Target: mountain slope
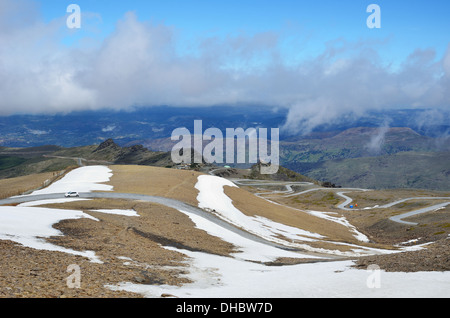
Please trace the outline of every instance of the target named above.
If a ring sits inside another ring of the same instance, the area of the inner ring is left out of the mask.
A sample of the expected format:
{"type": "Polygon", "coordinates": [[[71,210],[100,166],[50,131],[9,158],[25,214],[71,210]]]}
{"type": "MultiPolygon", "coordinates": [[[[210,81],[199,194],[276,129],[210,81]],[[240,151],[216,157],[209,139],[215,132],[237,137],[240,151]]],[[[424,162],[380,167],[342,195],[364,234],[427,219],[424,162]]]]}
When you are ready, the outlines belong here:
{"type": "Polygon", "coordinates": [[[450,161],[450,138],[433,138],[421,135],[409,128],[402,127],[390,128],[380,128],[358,127],[339,132],[313,135],[315,138],[298,138],[281,142],[280,147],[280,161],[285,167],[320,181],[328,181],[345,187],[384,188],[418,188],[438,190],[448,190],[450,183],[448,162],[450,161]]]}
{"type": "Polygon", "coordinates": [[[304,171],[307,176],[323,181],[327,180],[345,187],[358,187],[375,189],[410,188],[436,190],[448,191],[450,188],[450,152],[401,152],[396,154],[373,157],[354,158],[348,159],[331,160],[309,164],[294,163],[286,165],[290,169],[304,171]]]}
{"type": "Polygon", "coordinates": [[[70,148],[65,148],[57,146],[50,146],[23,148],[0,148],[0,179],[22,176],[40,173],[60,171],[72,167],[81,165],[104,164],[128,164],[162,166],[172,167],[174,165],[171,160],[170,153],[160,152],[154,152],[147,149],[140,145],[128,147],[119,147],[111,138],[98,145],[94,145],[70,148]]]}
{"type": "Polygon", "coordinates": [[[316,135],[311,138],[297,138],[280,142],[281,154],[283,162],[316,162],[330,160],[364,157],[370,157],[382,155],[389,155],[397,153],[410,151],[421,152],[450,151],[450,139],[438,139],[424,136],[419,134],[412,129],[403,127],[385,128],[356,127],[339,132],[316,135]]]}
{"type": "Polygon", "coordinates": [[[90,146],[71,148],[58,151],[52,154],[55,156],[80,157],[88,161],[105,161],[116,164],[133,164],[144,165],[167,166],[172,166],[173,164],[170,157],[170,153],[162,152],[154,152],[147,149],[140,145],[136,145],[128,147],[122,147],[118,145],[111,139],[108,139],[97,146],[90,146]]]}

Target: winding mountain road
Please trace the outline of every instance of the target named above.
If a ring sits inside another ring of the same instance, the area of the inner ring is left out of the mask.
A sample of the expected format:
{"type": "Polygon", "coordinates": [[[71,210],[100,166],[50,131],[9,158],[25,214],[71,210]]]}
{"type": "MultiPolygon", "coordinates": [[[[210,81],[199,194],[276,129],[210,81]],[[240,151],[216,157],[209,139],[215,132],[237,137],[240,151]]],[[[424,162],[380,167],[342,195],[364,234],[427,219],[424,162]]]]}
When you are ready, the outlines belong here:
{"type": "MultiPolygon", "coordinates": [[[[353,202],[352,198],[346,195],[346,193],[357,191],[372,191],[371,189],[353,188],[344,188],[335,193],[344,199],[344,202],[337,205],[337,208],[348,211],[355,211],[388,208],[407,201],[416,200],[449,200],[446,202],[437,204],[427,207],[403,213],[389,218],[390,220],[401,224],[410,225],[418,225],[416,223],[405,221],[402,219],[412,216],[438,210],[445,207],[450,204],[450,197],[413,197],[401,199],[384,205],[372,207],[360,208],[351,208],[347,207],[353,202]]],[[[318,187],[296,192],[292,188],[292,186],[316,186],[312,183],[308,182],[279,182],[261,181],[250,179],[231,179],[236,185],[245,186],[257,186],[261,187],[266,186],[282,186],[286,187],[286,191],[272,191],[268,193],[256,193],[256,195],[267,198],[272,195],[281,195],[284,197],[288,197],[299,196],[313,191],[330,190],[329,188],[320,188],[318,187]]]]}
{"type": "MultiPolygon", "coordinates": [[[[80,192],[80,198],[93,199],[97,198],[135,200],[154,203],[166,206],[188,214],[190,213],[203,218],[244,238],[284,250],[292,251],[330,259],[330,254],[316,253],[312,252],[290,245],[288,241],[285,244],[258,236],[225,221],[211,211],[209,212],[175,199],[163,197],[129,193],[105,192],[80,192]]],[[[407,198],[384,205],[371,208],[357,209],[350,209],[345,207],[354,200],[343,193],[354,191],[370,191],[367,189],[361,189],[351,188],[347,189],[341,189],[337,194],[346,200],[336,207],[346,210],[364,210],[378,208],[387,208],[409,200],[434,199],[445,200],[449,200],[448,202],[441,203],[428,207],[391,217],[390,219],[395,222],[411,225],[415,225],[415,223],[403,221],[403,218],[439,209],[445,207],[450,204],[450,199],[449,197],[417,197],[407,198]]],[[[286,191],[272,191],[269,193],[261,193],[256,195],[263,196],[278,194],[287,197],[297,195],[301,195],[312,191],[329,190],[328,188],[313,188],[297,192],[294,191],[293,186],[316,186],[308,182],[283,182],[263,181],[244,179],[232,179],[234,183],[241,186],[285,186],[286,191]]],[[[0,205],[11,205],[29,202],[58,199],[64,198],[64,193],[54,193],[50,194],[30,195],[18,196],[0,200],[0,205]]]]}
{"type": "MultiPolygon", "coordinates": [[[[241,236],[241,237],[284,250],[321,257],[330,258],[329,254],[316,253],[297,248],[276,243],[253,234],[237,227],[221,219],[217,216],[201,209],[177,200],[163,197],[129,193],[105,192],[86,192],[84,193],[79,193],[79,198],[93,199],[98,198],[115,199],[136,200],[160,204],[174,209],[199,216],[207,220],[212,222],[221,227],[241,236]]],[[[27,195],[8,198],[0,200],[0,205],[9,205],[48,200],[59,199],[64,198],[64,193],[55,193],[51,194],[27,195]]]]}
{"type": "Polygon", "coordinates": [[[59,156],[49,155],[43,155],[43,157],[50,158],[67,159],[76,161],[77,165],[80,167],[86,166],[85,165],[83,162],[89,163],[90,162],[92,163],[106,165],[113,164],[113,162],[111,162],[104,160],[84,159],[86,158],[76,157],[59,156]]]}

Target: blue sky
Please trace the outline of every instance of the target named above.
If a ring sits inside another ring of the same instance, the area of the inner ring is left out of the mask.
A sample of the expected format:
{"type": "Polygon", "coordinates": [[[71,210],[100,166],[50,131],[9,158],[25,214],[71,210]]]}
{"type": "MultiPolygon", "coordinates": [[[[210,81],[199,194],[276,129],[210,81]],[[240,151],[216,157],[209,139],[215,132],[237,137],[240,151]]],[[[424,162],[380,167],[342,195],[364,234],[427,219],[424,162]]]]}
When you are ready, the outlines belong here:
{"type": "Polygon", "coordinates": [[[76,34],[72,33],[63,40],[67,44],[72,45],[85,36],[97,39],[102,39],[114,31],[117,22],[129,11],[135,12],[140,21],[147,21],[172,27],[176,30],[181,51],[187,48],[186,43],[193,43],[200,38],[215,36],[223,37],[244,34],[254,34],[260,32],[275,32],[283,35],[283,50],[288,58],[298,59],[303,54],[319,54],[328,42],[338,39],[344,39],[348,41],[371,41],[380,45],[379,53],[387,62],[399,63],[416,49],[434,48],[439,56],[443,55],[448,46],[450,26],[450,2],[445,0],[437,1],[410,0],[380,1],[349,0],[287,1],[250,0],[238,1],[234,0],[220,1],[192,0],[147,1],[131,0],[126,1],[88,0],[68,1],[52,0],[38,0],[43,17],[48,21],[66,15],[65,9],[69,4],[74,3],[80,6],[83,14],[94,13],[98,16],[89,16],[83,21],[86,25],[76,34]],[[382,29],[368,29],[365,21],[369,15],[366,11],[367,6],[372,3],[378,4],[381,8],[382,29]]]}

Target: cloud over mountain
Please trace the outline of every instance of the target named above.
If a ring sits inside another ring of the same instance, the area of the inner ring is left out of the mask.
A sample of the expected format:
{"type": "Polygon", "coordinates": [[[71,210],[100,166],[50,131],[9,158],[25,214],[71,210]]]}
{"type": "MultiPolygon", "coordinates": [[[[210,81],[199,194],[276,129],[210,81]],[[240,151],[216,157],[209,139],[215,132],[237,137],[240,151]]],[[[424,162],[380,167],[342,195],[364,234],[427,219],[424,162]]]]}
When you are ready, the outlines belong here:
{"type": "Polygon", "coordinates": [[[62,44],[61,38],[68,35],[64,17],[46,23],[40,16],[37,8],[29,7],[29,1],[0,0],[0,116],[15,113],[50,113],[99,108],[126,109],[136,105],[206,106],[219,104],[240,105],[268,105],[290,109],[284,128],[294,132],[307,132],[320,124],[331,123],[346,116],[357,117],[369,110],[424,107],[444,110],[450,103],[450,45],[444,57],[438,57],[434,49],[417,49],[395,70],[380,59],[375,46],[363,41],[355,43],[340,39],[329,43],[321,54],[293,63],[284,61],[279,48],[283,36],[275,32],[265,32],[249,35],[244,34],[222,38],[202,38],[192,53],[179,52],[176,28],[139,20],[134,12],[129,12],[118,22],[114,31],[98,44],[87,46],[82,45],[70,46],[62,44]]]}

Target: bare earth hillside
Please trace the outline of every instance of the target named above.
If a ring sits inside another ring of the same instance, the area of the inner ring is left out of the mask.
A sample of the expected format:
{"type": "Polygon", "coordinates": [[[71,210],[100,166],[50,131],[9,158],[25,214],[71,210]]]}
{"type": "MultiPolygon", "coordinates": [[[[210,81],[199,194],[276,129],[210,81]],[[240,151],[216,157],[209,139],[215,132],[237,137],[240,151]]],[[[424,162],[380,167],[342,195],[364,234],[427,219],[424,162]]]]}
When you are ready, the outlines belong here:
{"type": "MultiPolygon", "coordinates": [[[[347,295],[346,286],[354,286],[362,296],[369,295],[365,282],[367,266],[375,264],[399,286],[378,291],[380,296],[385,292],[401,295],[414,289],[401,284],[413,284],[426,278],[427,284],[418,287],[423,295],[433,295],[448,278],[437,278],[433,272],[450,272],[448,241],[450,235],[448,193],[442,192],[408,190],[388,191],[366,191],[362,189],[330,189],[305,181],[290,181],[227,179],[194,171],[130,165],[80,167],[56,179],[49,187],[36,191],[41,197],[22,197],[23,201],[0,201],[0,297],[189,297],[195,295],[202,297],[271,297],[261,285],[270,284],[272,292],[283,297],[302,297],[307,290],[315,296],[347,295]],[[390,219],[408,212],[429,207],[436,207],[424,213],[404,218],[408,225],[390,219]],[[80,198],[46,198],[73,188],[80,189],[80,198]],[[72,264],[80,270],[80,286],[74,287],[70,284],[72,264]],[[114,194],[140,195],[134,199],[114,198],[114,194]],[[323,284],[334,285],[334,289],[323,289],[322,280],[311,277],[324,277],[323,284]],[[402,280],[401,272],[411,273],[407,281],[402,280]],[[342,285],[343,272],[347,283],[342,285]],[[238,287],[245,281],[247,288],[238,287]]],[[[24,181],[32,189],[49,175],[38,175],[1,182],[3,195],[8,196],[5,189],[22,188],[24,181]]]]}

